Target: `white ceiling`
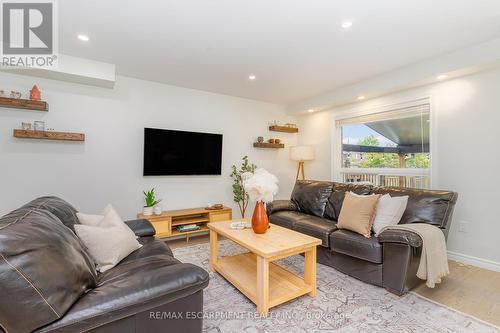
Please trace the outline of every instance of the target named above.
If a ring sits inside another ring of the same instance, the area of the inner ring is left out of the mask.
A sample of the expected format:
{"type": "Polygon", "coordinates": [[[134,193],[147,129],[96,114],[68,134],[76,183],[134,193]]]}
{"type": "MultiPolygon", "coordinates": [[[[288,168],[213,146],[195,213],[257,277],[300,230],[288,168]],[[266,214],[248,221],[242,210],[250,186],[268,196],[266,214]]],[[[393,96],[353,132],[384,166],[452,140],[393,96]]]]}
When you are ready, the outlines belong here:
{"type": "Polygon", "coordinates": [[[138,1],[110,0],[59,0],[60,53],[116,64],[118,74],[175,85],[288,105],[407,65],[500,36],[500,0],[494,0],[223,0],[142,0],[138,1]],[[353,26],[346,31],[339,26],[345,20],[352,20],[353,26]],[[87,34],[91,41],[84,43],[76,38],[79,33],[87,34]],[[248,74],[256,74],[257,80],[248,81],[248,74]]]}

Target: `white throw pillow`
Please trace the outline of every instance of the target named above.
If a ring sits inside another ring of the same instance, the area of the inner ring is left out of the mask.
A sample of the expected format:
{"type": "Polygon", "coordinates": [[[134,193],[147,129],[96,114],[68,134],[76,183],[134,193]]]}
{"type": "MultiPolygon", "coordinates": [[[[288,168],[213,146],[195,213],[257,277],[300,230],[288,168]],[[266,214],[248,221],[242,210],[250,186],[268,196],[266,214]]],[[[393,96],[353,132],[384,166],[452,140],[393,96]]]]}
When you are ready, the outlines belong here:
{"type": "Polygon", "coordinates": [[[373,225],[373,230],[376,236],[385,226],[392,225],[397,225],[400,221],[406,209],[407,204],[409,196],[392,197],[388,194],[384,194],[386,195],[381,196],[378,202],[377,207],[376,213],[373,225]]]}
{"type": "Polygon", "coordinates": [[[102,215],[97,215],[78,213],[77,214],[79,221],[82,225],[98,227],[114,227],[121,228],[130,233],[136,238],[137,238],[132,230],[126,225],[113,207],[109,203],[105,208],[102,215]]]}
{"type": "Polygon", "coordinates": [[[92,226],[98,226],[103,219],[105,215],[98,215],[86,214],[78,212],[76,214],[80,223],[83,225],[92,226]]]}
{"type": "Polygon", "coordinates": [[[75,224],[75,232],[86,247],[97,265],[97,270],[102,273],[112,268],[131,253],[138,249],[142,246],[136,239],[134,235],[119,227],[104,227],[75,224]]]}

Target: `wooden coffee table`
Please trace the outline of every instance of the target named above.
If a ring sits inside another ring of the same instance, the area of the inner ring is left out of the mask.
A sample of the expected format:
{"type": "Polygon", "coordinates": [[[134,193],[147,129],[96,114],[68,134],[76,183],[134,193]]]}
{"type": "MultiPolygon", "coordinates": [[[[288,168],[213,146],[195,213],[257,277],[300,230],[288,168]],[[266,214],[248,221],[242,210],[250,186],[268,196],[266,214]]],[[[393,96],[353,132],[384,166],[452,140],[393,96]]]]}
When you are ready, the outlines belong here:
{"type": "Polygon", "coordinates": [[[230,221],[209,223],[208,227],[210,231],[210,269],[220,274],[248,298],[257,305],[257,311],[266,317],[270,308],[306,294],[312,297],[316,297],[316,246],[322,244],[319,239],[272,224],[267,233],[263,234],[255,234],[252,229],[234,230],[230,228],[230,221]],[[303,278],[287,270],[273,262],[273,261],[305,252],[305,266],[303,278]],[[219,258],[217,249],[218,235],[223,236],[246,248],[249,252],[232,256],[228,256],[219,258]]]}

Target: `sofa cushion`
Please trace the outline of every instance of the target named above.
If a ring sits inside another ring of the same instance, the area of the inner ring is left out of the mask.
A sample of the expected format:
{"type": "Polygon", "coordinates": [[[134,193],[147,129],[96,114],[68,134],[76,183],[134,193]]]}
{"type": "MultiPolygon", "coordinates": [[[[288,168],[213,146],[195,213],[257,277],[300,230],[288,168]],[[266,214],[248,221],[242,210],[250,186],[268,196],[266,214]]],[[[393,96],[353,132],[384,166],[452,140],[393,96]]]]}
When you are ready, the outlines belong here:
{"type": "Polygon", "coordinates": [[[95,286],[97,277],[93,262],[74,233],[61,222],[57,216],[46,210],[32,207],[28,205],[10,213],[0,219],[0,287],[2,300],[0,304],[0,322],[7,332],[29,332],[54,321],[62,317],[73,304],[82,295],[95,286]]]}
{"type": "Polygon", "coordinates": [[[208,273],[201,268],[191,264],[180,263],[172,257],[165,255],[145,257],[140,260],[124,261],[112,269],[100,275],[98,286],[80,299],[67,313],[63,318],[41,329],[36,332],[82,332],[153,308],[158,306],[193,294],[206,287],[209,280],[208,273]]]}
{"type": "Polygon", "coordinates": [[[389,194],[393,197],[409,195],[406,209],[400,221],[400,224],[415,223],[426,223],[438,226],[438,227],[445,228],[452,215],[453,208],[457,200],[458,195],[454,192],[446,191],[416,189],[389,187],[382,187],[373,189],[373,193],[382,194],[389,194]]]}
{"type": "Polygon", "coordinates": [[[330,234],[330,247],[333,251],[354,257],[374,263],[382,263],[382,246],[376,237],[367,238],[357,233],[347,230],[338,230],[330,234]]]}
{"type": "Polygon", "coordinates": [[[293,226],[293,230],[297,231],[322,240],[322,247],[329,247],[329,237],[331,232],[337,229],[337,228],[334,222],[320,217],[312,216],[306,216],[308,217],[299,220],[295,222],[293,226]]]}
{"type": "Polygon", "coordinates": [[[333,189],[332,193],[328,199],[325,209],[324,217],[336,221],[338,221],[339,216],[346,192],[352,192],[359,195],[367,195],[372,193],[372,186],[368,185],[362,185],[351,183],[343,183],[333,182],[333,189]]]}
{"type": "Polygon", "coordinates": [[[280,211],[297,211],[298,209],[292,200],[275,200],[271,202],[266,204],[266,211],[268,215],[270,215],[280,211]]]}
{"type": "Polygon", "coordinates": [[[323,217],[326,204],[332,192],[333,186],[332,182],[310,181],[297,181],[293,190],[291,197],[291,199],[297,207],[300,212],[320,217],[323,217]]]}
{"type": "Polygon", "coordinates": [[[293,225],[298,221],[305,218],[309,217],[310,215],[295,211],[280,211],[269,216],[269,219],[270,223],[276,224],[289,229],[293,229],[293,225]]]}
{"type": "Polygon", "coordinates": [[[53,196],[44,196],[33,200],[22,207],[23,208],[38,208],[46,210],[50,212],[56,216],[63,224],[69,228],[74,231],[74,224],[78,224],[79,222],[76,214],[77,210],[70,204],[64,200],[60,198],[53,196]]]}

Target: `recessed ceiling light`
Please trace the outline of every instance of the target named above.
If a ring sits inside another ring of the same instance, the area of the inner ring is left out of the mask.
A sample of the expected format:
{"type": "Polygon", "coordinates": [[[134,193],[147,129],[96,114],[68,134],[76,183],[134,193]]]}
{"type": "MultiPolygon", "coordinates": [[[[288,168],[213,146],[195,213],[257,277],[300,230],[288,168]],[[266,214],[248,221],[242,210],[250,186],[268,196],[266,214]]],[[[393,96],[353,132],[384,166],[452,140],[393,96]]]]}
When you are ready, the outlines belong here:
{"type": "Polygon", "coordinates": [[[79,40],[84,41],[89,41],[89,37],[88,36],[83,34],[79,34],[77,37],[79,40]]]}
{"type": "Polygon", "coordinates": [[[364,100],[366,97],[363,95],[361,95],[356,98],[359,100],[364,100]]]}
{"type": "Polygon", "coordinates": [[[442,80],[447,78],[448,76],[444,74],[440,74],[442,75],[438,75],[437,78],[438,80],[442,80]]]}
{"type": "Polygon", "coordinates": [[[353,24],[353,22],[348,20],[343,22],[342,22],[341,26],[343,29],[347,29],[351,27],[353,24]]]}
{"type": "Polygon", "coordinates": [[[308,109],[309,114],[310,113],[313,113],[314,111],[314,109],[308,109]]]}
{"type": "Polygon", "coordinates": [[[256,76],[254,75],[249,75],[248,79],[251,80],[255,80],[256,78],[256,76]]]}

